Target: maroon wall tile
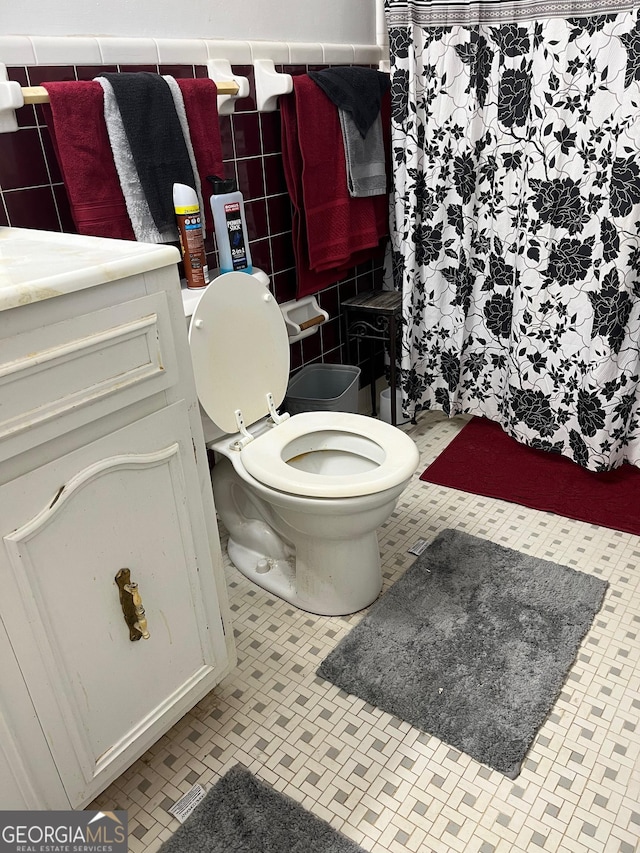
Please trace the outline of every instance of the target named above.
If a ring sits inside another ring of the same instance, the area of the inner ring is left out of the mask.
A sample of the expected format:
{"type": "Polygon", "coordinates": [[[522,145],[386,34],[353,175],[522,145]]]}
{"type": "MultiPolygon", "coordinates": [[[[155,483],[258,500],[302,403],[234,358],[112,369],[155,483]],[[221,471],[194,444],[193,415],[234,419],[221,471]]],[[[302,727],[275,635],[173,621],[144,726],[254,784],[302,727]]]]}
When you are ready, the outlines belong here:
{"type": "Polygon", "coordinates": [[[46,125],[40,127],[40,132],[45,158],[49,171],[50,179],[52,184],[58,184],[63,182],[63,181],[49,129],[46,125]]]}
{"type": "Polygon", "coordinates": [[[274,195],[279,193],[286,192],[286,183],[281,153],[264,157],[265,190],[267,195],[274,195]]]}
{"type": "Polygon", "coordinates": [[[223,115],[219,117],[219,126],[222,149],[223,157],[225,161],[234,159],[233,136],[231,122],[231,116],[223,115]]]}
{"type": "Polygon", "coordinates": [[[28,189],[22,189],[3,193],[4,200],[10,222],[13,227],[31,228],[50,231],[61,231],[52,186],[28,189]]]}
{"type": "Polygon", "coordinates": [[[118,70],[122,73],[137,73],[141,72],[158,73],[158,66],[153,64],[132,64],[130,65],[119,65],[118,70]]]}
{"type": "Polygon", "coordinates": [[[333,315],[330,315],[335,317],[322,325],[320,329],[320,332],[322,340],[322,350],[326,352],[339,347],[341,343],[340,322],[340,318],[333,315]]]}
{"type": "Polygon", "coordinates": [[[17,132],[0,134],[0,185],[4,190],[9,190],[40,185],[49,184],[49,178],[39,131],[35,128],[26,128],[17,132]]]}
{"type": "Polygon", "coordinates": [[[302,346],[303,362],[306,364],[320,360],[322,355],[322,336],[316,333],[303,339],[301,342],[302,346]]]}
{"type": "Polygon", "coordinates": [[[250,239],[254,236],[260,236],[268,233],[266,201],[262,198],[245,202],[245,214],[248,234],[250,239]]]}
{"type": "Polygon", "coordinates": [[[236,168],[238,179],[238,188],[243,193],[245,200],[249,198],[262,198],[265,194],[265,188],[263,164],[263,159],[260,157],[253,157],[244,159],[238,160],[236,164],[236,168]]]}
{"type": "Polygon", "coordinates": [[[114,73],[118,71],[118,67],[115,65],[106,65],[102,66],[76,66],[77,79],[83,81],[89,81],[105,73],[114,73]]]}
{"type": "Polygon", "coordinates": [[[295,271],[293,268],[288,270],[273,273],[272,280],[273,290],[277,300],[280,303],[286,302],[295,299],[296,295],[296,278],[295,271]]]}
{"type": "Polygon", "coordinates": [[[61,224],[61,229],[63,232],[72,233],[76,230],[67,195],[64,185],[61,183],[53,186],[54,196],[61,224]]]}
{"type": "MultiPolygon", "coordinates": [[[[16,116],[18,127],[25,127],[34,126],[38,123],[36,118],[34,105],[25,105],[23,108],[16,110],[16,116]]],[[[26,68],[7,68],[7,79],[16,82],[18,82],[22,87],[31,86],[27,73],[26,68]]]]}
{"type": "Polygon", "coordinates": [[[292,231],[292,212],[290,199],[288,194],[283,194],[272,196],[267,198],[267,208],[269,225],[269,229],[272,234],[292,231]]]}
{"type": "Polygon", "coordinates": [[[251,113],[246,112],[235,114],[232,118],[234,145],[234,153],[236,158],[259,156],[261,152],[260,127],[259,114],[256,112],[251,113]]]}
{"type": "Polygon", "coordinates": [[[323,290],[318,294],[318,301],[321,308],[328,312],[330,317],[337,317],[340,312],[340,299],[337,285],[323,290]]]}
{"type": "Polygon", "coordinates": [[[76,75],[74,66],[36,66],[28,69],[29,73],[30,85],[35,86],[42,85],[43,82],[66,81],[72,81],[76,80],[76,75]]]}
{"type": "Polygon", "coordinates": [[[193,65],[159,65],[159,74],[171,76],[177,79],[182,79],[187,78],[192,79],[195,75],[193,65]]]}
{"type": "Polygon", "coordinates": [[[274,271],[276,272],[295,267],[295,260],[293,252],[293,247],[292,236],[290,232],[272,235],[271,240],[271,247],[274,271]]]}
{"type": "Polygon", "coordinates": [[[257,267],[264,270],[270,277],[273,271],[270,252],[269,240],[265,238],[257,240],[250,240],[250,245],[252,257],[252,264],[257,267]]]}
{"type": "Polygon", "coordinates": [[[303,366],[303,361],[301,341],[296,341],[290,347],[290,370],[294,371],[303,366]]]}
{"type": "Polygon", "coordinates": [[[252,65],[246,66],[243,65],[239,66],[234,66],[233,71],[236,76],[244,77],[248,78],[250,90],[249,95],[245,98],[241,98],[236,101],[235,112],[237,114],[244,112],[251,112],[257,110],[257,104],[255,96],[255,89],[254,70],[252,65]]]}
{"type": "Polygon", "coordinates": [[[260,134],[263,154],[278,154],[282,151],[281,132],[281,123],[279,111],[265,113],[259,114],[260,124],[260,134]]]}

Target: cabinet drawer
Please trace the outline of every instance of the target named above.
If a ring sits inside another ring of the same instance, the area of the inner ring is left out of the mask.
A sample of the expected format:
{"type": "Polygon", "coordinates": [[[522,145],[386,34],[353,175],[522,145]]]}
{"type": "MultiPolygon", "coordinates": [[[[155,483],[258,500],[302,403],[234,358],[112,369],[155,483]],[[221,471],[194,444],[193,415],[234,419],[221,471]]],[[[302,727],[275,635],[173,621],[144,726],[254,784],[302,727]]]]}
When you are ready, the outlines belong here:
{"type": "Polygon", "coordinates": [[[105,414],[104,402],[108,400],[110,411],[162,390],[175,381],[175,357],[166,296],[161,292],[49,325],[29,329],[14,337],[0,342],[0,443],[29,431],[29,446],[40,443],[105,414]]]}

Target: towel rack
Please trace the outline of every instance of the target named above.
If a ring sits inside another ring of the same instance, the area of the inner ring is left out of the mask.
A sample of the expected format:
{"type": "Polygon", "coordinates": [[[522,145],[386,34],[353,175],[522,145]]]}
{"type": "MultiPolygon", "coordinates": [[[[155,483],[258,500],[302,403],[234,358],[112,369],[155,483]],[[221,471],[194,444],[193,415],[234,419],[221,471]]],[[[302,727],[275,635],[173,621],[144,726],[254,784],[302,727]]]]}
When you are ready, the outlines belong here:
{"type": "MultiPolygon", "coordinates": [[[[47,90],[41,86],[33,86],[29,87],[21,87],[22,96],[24,105],[49,103],[49,98],[47,90]]],[[[238,94],[239,90],[239,85],[234,81],[221,81],[216,83],[219,96],[233,96],[238,94]]]]}
{"type": "MultiPolygon", "coordinates": [[[[49,97],[45,88],[41,86],[21,87],[18,82],[9,80],[6,66],[0,62],[0,133],[9,132],[15,132],[18,128],[15,110],[27,105],[49,103],[49,97]]],[[[210,79],[216,82],[218,93],[218,113],[223,114],[233,113],[235,99],[249,96],[249,82],[247,78],[239,76],[233,74],[230,64],[227,60],[210,60],[207,64],[210,79]]]]}
{"type": "MultiPolygon", "coordinates": [[[[0,133],[18,130],[14,111],[24,105],[49,103],[47,90],[41,86],[22,87],[16,82],[8,80],[5,66],[0,62],[0,133]]],[[[278,97],[293,91],[293,80],[290,74],[276,72],[273,60],[257,60],[253,61],[257,108],[261,112],[276,111],[278,97]]],[[[218,91],[218,114],[229,114],[233,112],[236,99],[247,97],[249,93],[249,83],[248,78],[234,75],[228,60],[217,59],[206,62],[210,79],[215,80],[218,91]]]]}

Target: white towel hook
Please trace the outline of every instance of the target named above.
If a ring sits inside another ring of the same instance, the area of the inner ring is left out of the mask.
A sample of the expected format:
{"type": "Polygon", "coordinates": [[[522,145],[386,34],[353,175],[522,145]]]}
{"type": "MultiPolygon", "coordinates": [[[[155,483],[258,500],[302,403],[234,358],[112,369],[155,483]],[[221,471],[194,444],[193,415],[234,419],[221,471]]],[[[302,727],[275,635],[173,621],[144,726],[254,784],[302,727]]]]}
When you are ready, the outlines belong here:
{"type": "Polygon", "coordinates": [[[24,100],[21,87],[19,83],[14,81],[9,81],[5,65],[0,62],[0,133],[17,131],[18,127],[15,111],[16,108],[21,108],[24,104],[24,100]]]}
{"type": "Polygon", "coordinates": [[[212,59],[207,62],[208,75],[210,79],[217,80],[230,80],[236,83],[238,87],[238,92],[234,95],[219,95],[217,99],[218,113],[221,115],[233,114],[235,107],[235,99],[249,96],[250,87],[248,78],[240,76],[234,75],[229,61],[225,59],[212,59]]]}
{"type": "Polygon", "coordinates": [[[277,99],[280,95],[289,93],[293,91],[293,80],[292,75],[276,72],[273,60],[262,59],[253,61],[257,108],[259,112],[274,112],[277,108],[277,99]]]}

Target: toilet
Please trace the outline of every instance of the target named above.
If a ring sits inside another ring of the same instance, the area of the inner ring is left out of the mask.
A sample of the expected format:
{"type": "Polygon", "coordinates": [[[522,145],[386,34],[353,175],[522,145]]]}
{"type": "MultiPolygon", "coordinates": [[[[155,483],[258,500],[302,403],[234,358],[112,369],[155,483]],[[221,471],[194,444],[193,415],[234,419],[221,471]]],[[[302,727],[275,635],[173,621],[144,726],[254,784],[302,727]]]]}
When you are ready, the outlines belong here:
{"type": "Polygon", "coordinates": [[[217,453],[212,479],[216,510],[229,535],[227,554],[242,574],[273,594],[306,611],[324,615],[345,615],[367,607],[379,594],[382,582],[376,529],[386,521],[418,465],[418,450],[412,439],[394,426],[362,415],[330,411],[278,414],[289,380],[289,340],[281,310],[262,279],[240,272],[227,272],[211,282],[195,306],[188,331],[197,393],[204,413],[206,445],[217,453]]]}

